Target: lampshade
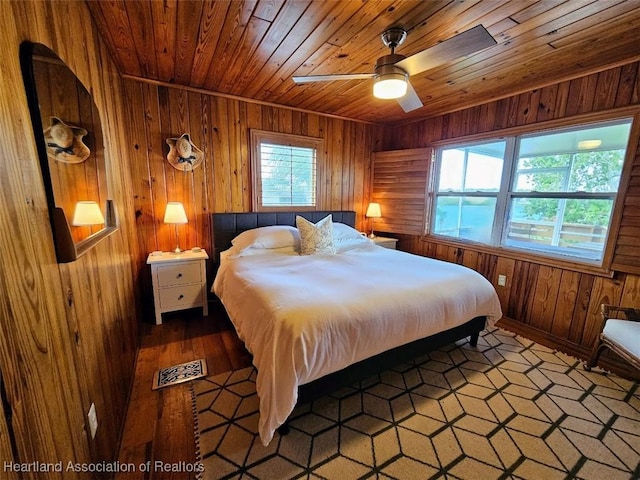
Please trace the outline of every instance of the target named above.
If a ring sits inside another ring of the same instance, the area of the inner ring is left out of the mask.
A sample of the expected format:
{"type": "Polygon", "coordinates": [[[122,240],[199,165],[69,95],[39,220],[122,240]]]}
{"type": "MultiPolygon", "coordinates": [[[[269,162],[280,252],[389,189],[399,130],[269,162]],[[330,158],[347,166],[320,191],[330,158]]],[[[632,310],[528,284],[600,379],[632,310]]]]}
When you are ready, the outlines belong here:
{"type": "Polygon", "coordinates": [[[394,99],[402,97],[406,94],[407,88],[407,83],[406,74],[391,72],[380,75],[377,75],[374,79],[373,94],[376,98],[385,99],[394,99]]]}
{"type": "Polygon", "coordinates": [[[380,204],[372,202],[373,203],[369,203],[365,216],[369,218],[378,218],[382,217],[381,212],[380,204]]]}
{"type": "Polygon", "coordinates": [[[72,221],[72,226],[85,226],[103,224],[105,223],[104,217],[97,202],[93,201],[78,201],[76,204],[72,221]]]}
{"type": "Polygon", "coordinates": [[[171,224],[184,224],[188,223],[188,221],[184,207],[181,202],[168,202],[166,207],[164,219],[164,223],[171,224]]]}

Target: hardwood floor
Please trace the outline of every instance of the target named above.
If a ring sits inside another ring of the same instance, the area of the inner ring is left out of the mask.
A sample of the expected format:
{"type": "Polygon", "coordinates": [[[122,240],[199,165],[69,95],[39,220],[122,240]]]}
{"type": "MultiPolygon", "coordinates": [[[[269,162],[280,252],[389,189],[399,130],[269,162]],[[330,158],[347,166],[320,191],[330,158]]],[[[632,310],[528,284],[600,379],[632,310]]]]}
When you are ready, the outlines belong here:
{"type": "Polygon", "coordinates": [[[237,336],[221,305],[217,303],[210,303],[209,316],[203,317],[199,309],[163,314],[163,325],[153,325],[145,323],[141,329],[141,345],[137,359],[134,383],[128,408],[118,462],[136,465],[135,472],[119,473],[116,480],[133,479],[195,479],[195,473],[184,472],[189,468],[183,464],[194,464],[196,458],[191,397],[189,383],[152,391],[151,387],[153,376],[158,369],[205,357],[210,375],[245,367],[251,365],[251,357],[237,336]],[[144,473],[139,465],[150,462],[150,471],[144,473]],[[163,462],[162,468],[155,462],[163,462]],[[172,469],[182,470],[174,472],[168,471],[172,469]]]}

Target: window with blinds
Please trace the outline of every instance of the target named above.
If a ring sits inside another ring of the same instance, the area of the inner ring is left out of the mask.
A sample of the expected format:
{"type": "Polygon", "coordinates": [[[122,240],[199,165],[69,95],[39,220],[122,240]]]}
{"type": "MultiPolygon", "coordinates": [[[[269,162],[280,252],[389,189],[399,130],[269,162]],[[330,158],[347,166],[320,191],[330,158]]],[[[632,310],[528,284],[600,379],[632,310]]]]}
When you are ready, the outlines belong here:
{"type": "Polygon", "coordinates": [[[252,161],[253,168],[254,200],[254,211],[267,211],[293,207],[312,210],[316,208],[318,185],[317,177],[319,158],[323,150],[322,139],[254,130],[251,134],[253,156],[252,161]]]}

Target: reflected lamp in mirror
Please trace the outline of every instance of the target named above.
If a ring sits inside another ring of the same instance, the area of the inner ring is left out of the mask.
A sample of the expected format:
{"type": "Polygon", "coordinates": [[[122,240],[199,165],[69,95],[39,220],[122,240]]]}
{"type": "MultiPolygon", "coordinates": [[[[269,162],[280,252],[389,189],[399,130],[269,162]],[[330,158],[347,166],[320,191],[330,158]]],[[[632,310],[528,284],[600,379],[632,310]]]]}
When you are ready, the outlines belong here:
{"type": "Polygon", "coordinates": [[[72,220],[72,226],[86,226],[104,224],[103,228],[77,243],[73,240],[69,223],[62,207],[54,207],[52,213],[52,221],[56,252],[56,255],[59,263],[66,263],[75,261],[82,255],[92,248],[103,239],[111,235],[117,230],[116,215],[112,200],[106,200],[105,214],[104,218],[101,209],[96,202],[77,202],[80,203],[92,203],[96,205],[89,208],[84,204],[79,210],[77,203],[72,220]],[[89,218],[85,214],[86,210],[93,210],[94,214],[89,218]],[[97,210],[101,220],[99,223],[94,210],[97,210]]]}
{"type": "Polygon", "coordinates": [[[100,225],[105,223],[104,217],[97,202],[93,201],[78,201],[76,204],[72,221],[72,226],[89,226],[100,225]]]}
{"type": "Polygon", "coordinates": [[[179,244],[179,238],[178,225],[183,224],[187,224],[188,222],[187,216],[183,204],[180,202],[168,202],[165,212],[164,219],[164,223],[169,224],[175,224],[176,240],[177,245],[173,253],[180,253],[181,251],[179,244]]]}
{"type": "MultiPolygon", "coordinates": [[[[368,206],[365,217],[370,218],[380,218],[382,217],[380,205],[379,203],[371,202],[368,206]]],[[[373,227],[373,223],[374,222],[370,221],[371,225],[371,229],[370,238],[375,238],[373,227]]]]}

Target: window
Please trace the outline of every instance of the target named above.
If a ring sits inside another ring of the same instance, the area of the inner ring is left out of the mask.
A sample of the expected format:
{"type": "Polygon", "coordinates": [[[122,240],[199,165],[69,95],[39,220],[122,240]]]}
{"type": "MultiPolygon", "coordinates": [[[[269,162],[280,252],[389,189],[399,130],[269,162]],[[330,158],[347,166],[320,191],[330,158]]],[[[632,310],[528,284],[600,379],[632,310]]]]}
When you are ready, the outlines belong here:
{"type": "Polygon", "coordinates": [[[434,222],[432,228],[433,233],[487,243],[491,243],[493,225],[495,218],[497,201],[501,183],[506,143],[500,142],[480,144],[442,149],[439,161],[439,178],[435,206],[434,222]]]}
{"type": "Polygon", "coordinates": [[[438,157],[434,206],[431,222],[431,231],[435,234],[521,249],[532,250],[551,255],[568,256],[595,263],[602,261],[631,126],[631,118],[617,121],[507,138],[499,141],[443,147],[438,150],[438,157]]]}
{"type": "Polygon", "coordinates": [[[323,139],[253,130],[251,134],[254,195],[254,211],[267,211],[295,207],[312,210],[316,208],[318,183],[317,176],[318,167],[323,150],[323,139]]]}

